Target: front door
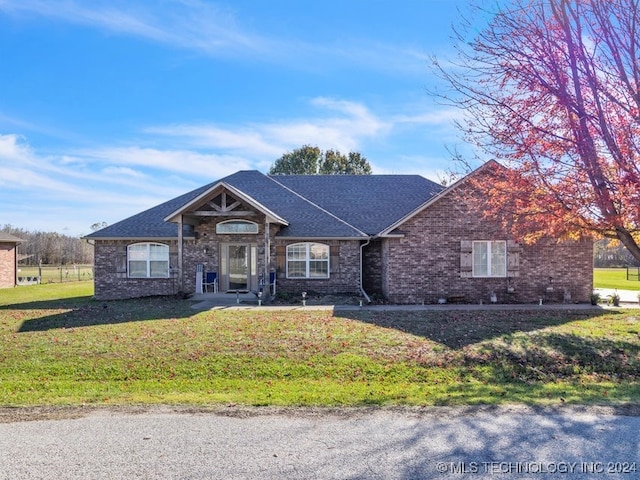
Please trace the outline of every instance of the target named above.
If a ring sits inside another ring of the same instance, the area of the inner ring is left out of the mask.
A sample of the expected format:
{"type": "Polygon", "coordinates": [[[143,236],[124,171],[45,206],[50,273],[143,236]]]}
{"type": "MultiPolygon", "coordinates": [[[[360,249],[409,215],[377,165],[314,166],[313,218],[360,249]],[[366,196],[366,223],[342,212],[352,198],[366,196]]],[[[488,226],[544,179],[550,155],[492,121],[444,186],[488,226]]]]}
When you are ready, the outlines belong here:
{"type": "Polygon", "coordinates": [[[257,288],[257,250],[256,246],[248,244],[221,244],[221,271],[220,286],[222,291],[230,291],[234,292],[239,291],[244,292],[257,288]]]}

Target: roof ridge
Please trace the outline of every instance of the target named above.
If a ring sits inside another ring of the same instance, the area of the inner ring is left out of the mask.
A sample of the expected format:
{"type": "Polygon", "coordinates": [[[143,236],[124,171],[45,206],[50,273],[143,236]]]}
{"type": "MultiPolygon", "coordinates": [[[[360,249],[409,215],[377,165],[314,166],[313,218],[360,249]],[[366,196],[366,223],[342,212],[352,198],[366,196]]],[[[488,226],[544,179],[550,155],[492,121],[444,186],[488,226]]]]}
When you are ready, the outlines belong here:
{"type": "Polygon", "coordinates": [[[294,190],[287,186],[281,183],[276,180],[270,175],[265,175],[266,178],[268,178],[281,187],[290,192],[311,205],[335,219],[351,228],[362,235],[366,237],[371,237],[361,230],[329,211],[318,205],[294,190]]]}

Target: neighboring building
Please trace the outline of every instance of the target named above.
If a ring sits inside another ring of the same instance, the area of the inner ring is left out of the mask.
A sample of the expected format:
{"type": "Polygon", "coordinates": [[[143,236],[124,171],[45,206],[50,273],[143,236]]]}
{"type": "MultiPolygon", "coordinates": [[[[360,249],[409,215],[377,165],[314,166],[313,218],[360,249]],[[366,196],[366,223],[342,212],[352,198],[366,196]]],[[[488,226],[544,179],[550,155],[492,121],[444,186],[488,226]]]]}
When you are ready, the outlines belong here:
{"type": "Polygon", "coordinates": [[[17,286],[17,245],[22,242],[22,240],[8,233],[0,232],[0,288],[5,288],[17,286]]]}
{"type": "Polygon", "coordinates": [[[560,242],[550,238],[531,245],[521,245],[500,229],[500,222],[484,219],[482,214],[469,208],[463,199],[466,178],[447,188],[416,175],[284,175],[268,176],[256,171],[241,171],[86,236],[95,244],[95,295],[99,300],[195,292],[197,267],[218,273],[219,291],[256,291],[272,273],[276,275],[278,291],[298,295],[302,292],[362,294],[366,297],[376,295],[395,303],[435,303],[440,301],[489,302],[493,296],[497,302],[579,301],[588,302],[592,289],[592,241],[560,242]]]}

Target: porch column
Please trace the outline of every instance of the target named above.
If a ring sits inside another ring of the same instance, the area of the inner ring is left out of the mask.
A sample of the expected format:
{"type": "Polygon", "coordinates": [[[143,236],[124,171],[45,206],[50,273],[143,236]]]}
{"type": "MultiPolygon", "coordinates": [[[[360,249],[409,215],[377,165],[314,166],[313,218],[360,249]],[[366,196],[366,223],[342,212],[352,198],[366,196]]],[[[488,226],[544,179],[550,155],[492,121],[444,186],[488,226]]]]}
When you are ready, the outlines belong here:
{"type": "Polygon", "coordinates": [[[178,224],[178,291],[184,294],[184,286],[183,263],[183,216],[180,214],[178,224]]]}
{"type": "Polygon", "coordinates": [[[269,278],[270,270],[270,224],[267,218],[265,218],[265,253],[264,280],[266,289],[265,294],[269,291],[269,284],[270,276],[269,278]]]}

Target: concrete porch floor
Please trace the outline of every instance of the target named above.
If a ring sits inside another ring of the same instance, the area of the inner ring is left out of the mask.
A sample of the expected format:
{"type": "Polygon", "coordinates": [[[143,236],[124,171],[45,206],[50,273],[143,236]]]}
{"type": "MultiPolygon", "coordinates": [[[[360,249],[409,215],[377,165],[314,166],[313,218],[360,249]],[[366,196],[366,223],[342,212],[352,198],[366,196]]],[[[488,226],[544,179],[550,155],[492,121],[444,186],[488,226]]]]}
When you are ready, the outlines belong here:
{"type": "Polygon", "coordinates": [[[258,298],[253,292],[245,293],[234,293],[219,292],[217,293],[210,293],[194,294],[190,299],[195,303],[192,307],[197,309],[208,308],[219,306],[258,306],[258,298]]]}

